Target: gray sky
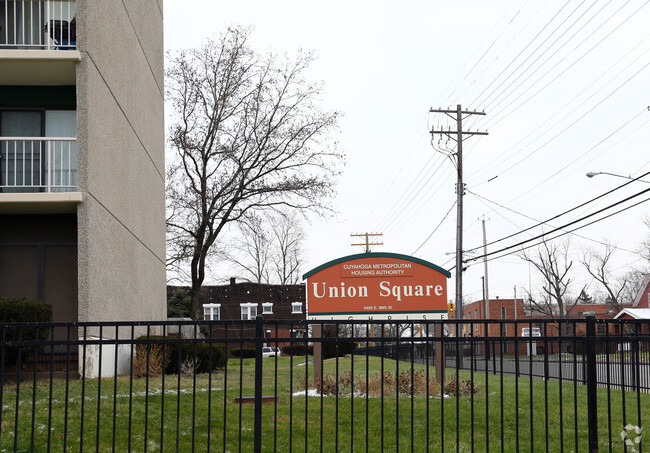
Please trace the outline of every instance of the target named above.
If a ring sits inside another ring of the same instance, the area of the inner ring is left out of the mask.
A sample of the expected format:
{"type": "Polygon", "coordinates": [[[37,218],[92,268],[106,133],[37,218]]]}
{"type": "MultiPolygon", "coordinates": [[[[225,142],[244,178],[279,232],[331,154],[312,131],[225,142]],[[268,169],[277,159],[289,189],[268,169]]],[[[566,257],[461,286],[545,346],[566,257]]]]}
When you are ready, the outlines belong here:
{"type": "MultiPolygon", "coordinates": [[[[589,1],[418,1],[400,2],[368,1],[342,2],[167,0],[165,4],[165,47],[171,51],[199,45],[206,37],[222,32],[229,25],[253,25],[252,45],[259,50],[293,54],[300,48],[313,50],[319,59],[310,69],[310,78],[325,82],[324,107],[343,111],[338,139],[348,158],[334,204],[339,213],[334,219],[315,219],[307,228],[305,272],[331,259],[360,252],[351,233],[383,233],[381,251],[413,255],[449,269],[454,265],[456,211],[449,212],[455,200],[455,169],[450,160],[432,147],[430,128],[455,126],[439,114],[429,114],[429,108],[462,108],[487,112],[484,117],[467,118],[465,128],[489,130],[489,136],[469,138],[464,142],[465,204],[464,250],[482,246],[481,218],[485,215],[488,242],[511,235],[572,208],[626,182],[623,178],[603,175],[588,179],[585,172],[602,171],[637,176],[650,171],[650,95],[650,6],[646,0],[589,1]]],[[[577,261],[585,248],[602,248],[600,242],[609,241],[618,246],[616,268],[620,272],[643,263],[633,251],[648,232],[642,221],[650,205],[646,203],[579,230],[571,238],[571,257],[577,261]]],[[[489,262],[490,296],[513,297],[513,286],[518,285],[518,296],[529,286],[529,267],[513,254],[489,262]]],[[[545,225],[546,231],[613,204],[650,186],[640,181],[545,225]]],[[[464,274],[464,292],[468,301],[481,299],[482,261],[470,266],[464,274]]],[[[487,247],[490,252],[529,238],[542,231],[538,228],[487,247]]],[[[576,276],[575,292],[588,280],[582,272],[576,276]]],[[[648,198],[649,194],[620,205],[619,209],[648,198]]],[[[434,138],[436,148],[456,146],[434,138]]],[[[454,279],[449,279],[448,296],[453,299],[454,279]]],[[[531,276],[533,290],[537,281],[534,271],[531,276]]]]}

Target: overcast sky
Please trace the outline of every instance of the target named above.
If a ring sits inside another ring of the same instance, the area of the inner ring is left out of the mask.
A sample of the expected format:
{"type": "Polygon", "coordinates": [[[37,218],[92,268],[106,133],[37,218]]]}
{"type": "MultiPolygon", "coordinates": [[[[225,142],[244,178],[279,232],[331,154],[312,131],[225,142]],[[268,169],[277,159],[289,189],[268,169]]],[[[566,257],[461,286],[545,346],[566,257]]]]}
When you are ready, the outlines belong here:
{"type": "MultiPolygon", "coordinates": [[[[316,219],[307,227],[305,272],[329,260],[364,251],[350,245],[359,240],[350,233],[384,233],[375,239],[385,244],[372,250],[418,256],[449,270],[454,264],[456,224],[455,166],[440,150],[455,149],[455,143],[431,138],[430,128],[455,127],[444,115],[429,113],[430,108],[455,108],[458,103],[466,110],[485,111],[486,115],[466,118],[465,129],[488,131],[490,135],[467,138],[464,143],[465,205],[464,250],[482,246],[481,218],[485,217],[488,242],[504,238],[579,205],[626,182],[624,178],[602,175],[589,179],[585,173],[603,171],[636,177],[650,171],[650,27],[650,7],[648,0],[587,1],[477,0],[466,1],[350,2],[167,0],[165,4],[165,47],[172,51],[196,46],[232,25],[254,26],[251,43],[257,50],[293,54],[300,48],[313,50],[318,58],[308,76],[325,84],[323,107],[343,112],[338,139],[348,159],[333,206],[339,211],[335,218],[316,219]]],[[[650,204],[642,204],[578,230],[570,238],[576,269],[581,252],[609,241],[618,246],[616,266],[618,273],[644,264],[634,252],[649,230],[642,223],[650,204]]],[[[533,292],[539,279],[518,256],[508,255],[489,261],[490,297],[512,298],[516,285],[519,297],[532,281],[533,292]]],[[[637,182],[548,223],[544,228],[547,232],[650,187],[647,183],[637,182]]],[[[465,300],[480,300],[483,265],[479,260],[464,272],[465,300]]],[[[488,253],[540,234],[540,227],[488,246],[488,253]]],[[[588,220],[595,220],[650,197],[647,193],[588,220]]],[[[590,280],[581,272],[576,274],[575,291],[590,280]]],[[[448,285],[448,298],[454,298],[454,278],[448,285]]],[[[595,293],[598,288],[593,283],[588,292],[595,293]]],[[[229,277],[217,274],[213,280],[229,277]]]]}

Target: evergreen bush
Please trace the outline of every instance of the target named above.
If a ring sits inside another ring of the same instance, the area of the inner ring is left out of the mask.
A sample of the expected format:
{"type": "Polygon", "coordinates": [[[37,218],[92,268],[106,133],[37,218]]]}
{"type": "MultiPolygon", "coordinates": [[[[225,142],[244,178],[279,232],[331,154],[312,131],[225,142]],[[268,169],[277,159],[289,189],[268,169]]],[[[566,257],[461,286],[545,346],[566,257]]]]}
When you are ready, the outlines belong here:
{"type": "MultiPolygon", "coordinates": [[[[21,298],[0,298],[0,323],[20,323],[24,322],[35,323],[45,323],[52,322],[52,306],[43,302],[21,298]]],[[[12,326],[6,326],[0,332],[0,339],[6,342],[17,341],[44,341],[48,339],[50,335],[50,328],[31,326],[20,327],[12,326]]],[[[5,348],[5,360],[9,363],[15,363],[18,357],[18,351],[21,350],[21,361],[32,355],[38,350],[42,350],[43,346],[37,347],[25,347],[11,346],[5,348]]]]}

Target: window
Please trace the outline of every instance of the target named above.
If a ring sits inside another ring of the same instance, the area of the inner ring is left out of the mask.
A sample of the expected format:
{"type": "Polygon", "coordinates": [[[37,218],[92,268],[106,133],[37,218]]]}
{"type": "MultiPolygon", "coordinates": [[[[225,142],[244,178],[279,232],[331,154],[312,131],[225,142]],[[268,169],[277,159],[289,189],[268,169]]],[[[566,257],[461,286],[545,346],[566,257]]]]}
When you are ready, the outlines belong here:
{"type": "Polygon", "coordinates": [[[503,306],[501,308],[501,319],[506,319],[506,308],[507,307],[503,306]]]}
{"type": "Polygon", "coordinates": [[[262,303],[262,314],[273,314],[273,303],[272,303],[268,302],[270,303],[262,303]]]}
{"type": "Polygon", "coordinates": [[[221,304],[203,304],[204,312],[204,320],[220,320],[220,308],[221,304]]]}
{"type": "Polygon", "coordinates": [[[241,319],[244,320],[252,320],[256,318],[257,314],[257,304],[253,303],[242,303],[241,305],[240,303],[241,311],[241,319]]]}
{"type": "Polygon", "coordinates": [[[302,313],[302,303],[300,302],[292,302],[292,314],[295,314],[302,313]]]}

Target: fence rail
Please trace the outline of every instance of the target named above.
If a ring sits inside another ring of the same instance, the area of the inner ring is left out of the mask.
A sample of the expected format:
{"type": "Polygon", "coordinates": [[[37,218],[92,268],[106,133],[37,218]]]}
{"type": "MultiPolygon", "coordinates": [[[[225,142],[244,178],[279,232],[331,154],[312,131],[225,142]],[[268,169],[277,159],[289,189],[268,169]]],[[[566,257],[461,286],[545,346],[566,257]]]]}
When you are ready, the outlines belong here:
{"type": "MultiPolygon", "coordinates": [[[[478,331],[471,321],[432,321],[427,323],[267,321],[260,318],[250,321],[0,324],[0,451],[109,451],[420,451],[625,451],[621,433],[629,425],[646,428],[650,419],[650,332],[648,322],[589,320],[572,321],[572,327],[551,335],[558,321],[481,321],[481,325],[496,324],[500,332],[541,325],[541,337],[487,336],[457,337],[430,334],[466,324],[470,332],[478,331]],[[445,377],[436,381],[435,359],[445,359],[445,377]],[[263,348],[279,345],[284,355],[276,357],[263,348]],[[308,332],[307,336],[296,337],[295,332],[308,332]]],[[[638,436],[630,427],[628,437],[633,442],[638,436]]],[[[642,443],[632,444],[641,452],[642,443]]]]}
{"type": "Polygon", "coordinates": [[[60,0],[5,0],[0,3],[0,49],[19,49],[66,50],[76,48],[76,2],[60,0]]]}
{"type": "Polygon", "coordinates": [[[12,137],[0,137],[0,192],[63,192],[76,190],[77,182],[77,153],[76,138],[12,137]]]}

